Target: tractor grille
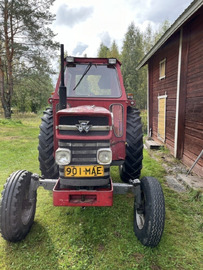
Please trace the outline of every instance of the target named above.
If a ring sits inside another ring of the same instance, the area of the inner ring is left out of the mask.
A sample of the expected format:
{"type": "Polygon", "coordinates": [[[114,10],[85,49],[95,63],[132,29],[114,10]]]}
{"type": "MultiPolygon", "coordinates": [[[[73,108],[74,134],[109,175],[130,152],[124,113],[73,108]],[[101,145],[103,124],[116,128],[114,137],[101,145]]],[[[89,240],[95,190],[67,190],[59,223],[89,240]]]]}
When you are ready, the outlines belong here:
{"type": "Polygon", "coordinates": [[[61,116],[59,120],[59,124],[58,128],[59,130],[59,134],[64,135],[88,136],[104,136],[108,135],[110,130],[113,128],[109,126],[109,121],[108,117],[102,116],[98,117],[88,116],[61,116]]]}
{"type": "Polygon", "coordinates": [[[108,141],[98,141],[100,142],[90,141],[85,142],[83,141],[75,141],[59,140],[59,147],[62,148],[67,148],[71,150],[71,156],[72,156],[70,165],[75,165],[79,164],[82,165],[93,164],[97,164],[97,150],[101,148],[109,148],[110,146],[110,142],[108,141]]]}
{"type": "MultiPolygon", "coordinates": [[[[110,142],[108,141],[98,141],[100,142],[90,141],[85,142],[83,141],[77,141],[59,140],[59,147],[62,148],[66,148],[71,150],[71,163],[68,165],[94,165],[98,164],[97,161],[97,150],[101,148],[109,148],[110,146],[110,142]]],[[[104,176],[100,177],[82,178],[65,178],[64,175],[64,166],[59,166],[59,171],[60,181],[63,185],[74,186],[103,186],[108,184],[109,183],[110,175],[110,166],[108,165],[104,167],[104,176]]]]}

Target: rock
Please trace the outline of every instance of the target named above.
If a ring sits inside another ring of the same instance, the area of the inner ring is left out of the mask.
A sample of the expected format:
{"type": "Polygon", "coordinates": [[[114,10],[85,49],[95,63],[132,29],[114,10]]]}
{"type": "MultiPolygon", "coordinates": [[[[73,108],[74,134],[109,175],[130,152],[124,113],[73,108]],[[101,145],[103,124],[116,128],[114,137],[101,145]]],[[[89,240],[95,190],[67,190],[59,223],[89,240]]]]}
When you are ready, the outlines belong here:
{"type": "Polygon", "coordinates": [[[175,177],[168,175],[166,176],[165,177],[165,178],[169,187],[177,192],[184,192],[186,191],[186,187],[179,182],[175,177]]]}
{"type": "Polygon", "coordinates": [[[203,179],[197,176],[188,175],[188,176],[185,174],[178,174],[177,178],[181,181],[187,186],[196,190],[202,190],[203,192],[203,179]]]}

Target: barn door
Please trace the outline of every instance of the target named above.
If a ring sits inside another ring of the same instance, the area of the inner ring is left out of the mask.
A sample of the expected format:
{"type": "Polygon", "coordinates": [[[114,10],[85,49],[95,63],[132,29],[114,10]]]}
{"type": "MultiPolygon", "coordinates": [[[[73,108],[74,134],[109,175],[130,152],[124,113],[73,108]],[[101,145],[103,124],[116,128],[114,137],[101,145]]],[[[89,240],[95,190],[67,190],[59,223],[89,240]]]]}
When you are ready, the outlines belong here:
{"type": "Polygon", "coordinates": [[[164,96],[158,96],[158,137],[161,141],[165,142],[165,135],[166,119],[166,101],[167,95],[162,95],[164,96]]]}

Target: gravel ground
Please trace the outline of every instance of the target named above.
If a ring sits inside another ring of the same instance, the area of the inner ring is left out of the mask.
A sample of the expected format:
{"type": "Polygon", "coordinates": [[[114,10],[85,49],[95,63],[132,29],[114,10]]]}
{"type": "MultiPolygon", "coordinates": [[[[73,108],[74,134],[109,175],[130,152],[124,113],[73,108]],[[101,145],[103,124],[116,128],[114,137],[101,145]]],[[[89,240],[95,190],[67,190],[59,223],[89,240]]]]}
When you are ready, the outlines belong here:
{"type": "Polygon", "coordinates": [[[189,169],[178,160],[174,158],[171,154],[161,150],[152,150],[148,149],[148,151],[151,157],[157,161],[162,163],[162,165],[166,171],[167,175],[165,176],[166,180],[167,183],[170,188],[178,192],[185,192],[190,188],[202,191],[203,193],[203,177],[199,177],[192,172],[191,173],[191,174],[187,176],[187,172],[189,169]]]}

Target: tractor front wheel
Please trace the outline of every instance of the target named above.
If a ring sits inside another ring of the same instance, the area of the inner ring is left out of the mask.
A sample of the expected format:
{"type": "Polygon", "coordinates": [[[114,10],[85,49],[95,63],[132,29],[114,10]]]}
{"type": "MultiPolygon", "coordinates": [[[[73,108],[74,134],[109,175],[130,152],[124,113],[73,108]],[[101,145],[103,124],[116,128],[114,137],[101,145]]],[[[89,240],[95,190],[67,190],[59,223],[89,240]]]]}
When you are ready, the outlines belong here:
{"type": "Polygon", "coordinates": [[[31,172],[24,170],[20,170],[11,174],[6,183],[4,189],[2,193],[2,197],[0,203],[0,231],[4,239],[11,242],[16,242],[24,239],[30,230],[32,225],[34,221],[35,212],[36,208],[36,196],[37,198],[36,190],[31,190],[30,186],[31,184],[31,172]]]}
{"type": "Polygon", "coordinates": [[[161,239],[162,234],[164,229],[165,215],[165,208],[164,197],[163,193],[162,188],[158,180],[152,177],[142,177],[140,187],[141,195],[140,193],[141,199],[138,204],[135,196],[134,213],[134,230],[135,234],[142,244],[146,246],[153,247],[157,246],[161,239]]]}

